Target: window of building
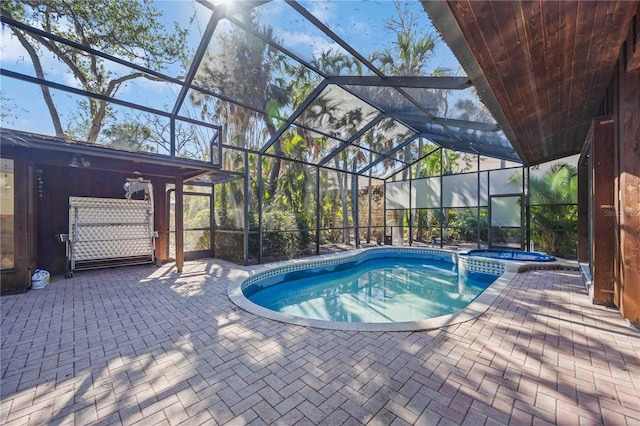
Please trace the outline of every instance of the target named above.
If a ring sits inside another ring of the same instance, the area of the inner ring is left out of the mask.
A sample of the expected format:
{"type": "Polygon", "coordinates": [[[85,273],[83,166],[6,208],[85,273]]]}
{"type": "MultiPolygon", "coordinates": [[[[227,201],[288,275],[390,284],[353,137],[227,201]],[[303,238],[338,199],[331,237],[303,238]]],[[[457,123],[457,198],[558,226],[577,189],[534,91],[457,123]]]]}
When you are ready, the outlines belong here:
{"type": "Polygon", "coordinates": [[[14,160],[1,158],[0,161],[0,269],[10,269],[14,267],[14,160]]]}

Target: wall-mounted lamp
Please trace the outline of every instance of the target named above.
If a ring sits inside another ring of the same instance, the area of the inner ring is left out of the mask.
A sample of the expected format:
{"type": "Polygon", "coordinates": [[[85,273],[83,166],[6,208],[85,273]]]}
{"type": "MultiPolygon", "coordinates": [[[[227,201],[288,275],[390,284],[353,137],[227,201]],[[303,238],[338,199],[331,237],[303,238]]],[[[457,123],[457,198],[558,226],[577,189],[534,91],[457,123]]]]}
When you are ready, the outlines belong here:
{"type": "Polygon", "coordinates": [[[71,167],[90,167],[91,163],[80,155],[75,154],[71,160],[68,165],[71,167]]]}

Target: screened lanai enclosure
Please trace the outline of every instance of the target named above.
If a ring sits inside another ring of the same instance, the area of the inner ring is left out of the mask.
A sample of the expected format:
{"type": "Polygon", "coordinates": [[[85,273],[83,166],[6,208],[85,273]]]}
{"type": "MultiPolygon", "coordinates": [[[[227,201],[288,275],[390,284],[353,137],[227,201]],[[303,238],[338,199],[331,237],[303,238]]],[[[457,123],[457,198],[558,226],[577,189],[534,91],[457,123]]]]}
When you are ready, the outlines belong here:
{"type": "Polygon", "coordinates": [[[175,257],[176,203],[183,209],[184,249],[187,254],[219,257],[247,265],[380,244],[413,245],[454,248],[505,247],[542,251],[566,258],[576,258],[577,222],[577,157],[560,158],[548,163],[523,165],[518,146],[513,146],[482,100],[482,95],[438,34],[420,1],[207,1],[39,2],[2,0],[2,128],[206,165],[200,174],[185,177],[183,189],[170,180],[154,191],[167,197],[168,219],[160,235],[167,258],[175,257]],[[207,174],[207,167],[220,171],[207,174]]]}

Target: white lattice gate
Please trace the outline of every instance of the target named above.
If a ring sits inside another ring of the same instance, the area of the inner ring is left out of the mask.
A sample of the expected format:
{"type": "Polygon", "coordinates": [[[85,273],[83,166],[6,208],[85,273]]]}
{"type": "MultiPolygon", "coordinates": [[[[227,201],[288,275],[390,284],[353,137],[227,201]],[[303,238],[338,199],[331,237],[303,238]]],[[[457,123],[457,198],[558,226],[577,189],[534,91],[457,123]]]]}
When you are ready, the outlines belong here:
{"type": "Polygon", "coordinates": [[[71,271],[85,269],[122,264],[155,263],[155,238],[157,234],[154,230],[153,203],[152,199],[146,200],[118,199],[83,197],[69,197],[69,241],[68,258],[71,271]]]}

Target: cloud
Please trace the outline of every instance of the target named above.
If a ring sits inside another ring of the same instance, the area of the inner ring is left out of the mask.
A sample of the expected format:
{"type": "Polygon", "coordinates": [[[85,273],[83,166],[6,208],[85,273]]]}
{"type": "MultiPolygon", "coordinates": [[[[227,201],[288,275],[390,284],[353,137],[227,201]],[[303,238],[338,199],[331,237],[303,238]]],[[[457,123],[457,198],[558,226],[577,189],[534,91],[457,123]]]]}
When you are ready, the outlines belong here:
{"type": "Polygon", "coordinates": [[[319,56],[321,52],[326,52],[330,50],[337,51],[343,51],[344,49],[337,43],[329,39],[319,36],[314,36],[304,33],[296,33],[285,31],[281,32],[285,47],[302,57],[309,60],[313,57],[319,56]],[[300,52],[308,51],[312,51],[312,57],[308,57],[300,52]]]}
{"type": "Polygon", "coordinates": [[[293,13],[293,9],[283,2],[274,1],[265,4],[256,8],[260,15],[260,17],[268,20],[273,18],[278,19],[281,15],[286,14],[284,15],[293,13]]]}
{"type": "Polygon", "coordinates": [[[322,2],[312,2],[308,8],[309,11],[321,21],[327,25],[329,25],[329,23],[336,15],[336,6],[334,3],[321,1],[322,2]]]}
{"type": "Polygon", "coordinates": [[[28,60],[28,55],[26,51],[20,43],[14,33],[6,27],[2,29],[2,35],[0,47],[1,59],[3,66],[5,62],[28,60]]]}
{"type": "Polygon", "coordinates": [[[369,24],[365,22],[361,22],[357,21],[354,17],[351,17],[350,22],[350,26],[349,30],[353,33],[360,34],[366,37],[370,36],[371,28],[369,24]]]}

